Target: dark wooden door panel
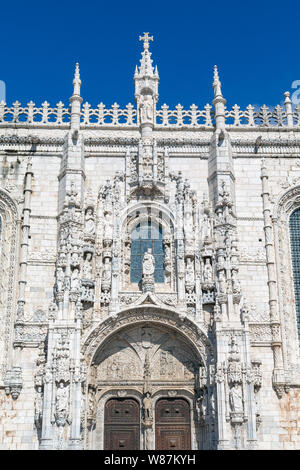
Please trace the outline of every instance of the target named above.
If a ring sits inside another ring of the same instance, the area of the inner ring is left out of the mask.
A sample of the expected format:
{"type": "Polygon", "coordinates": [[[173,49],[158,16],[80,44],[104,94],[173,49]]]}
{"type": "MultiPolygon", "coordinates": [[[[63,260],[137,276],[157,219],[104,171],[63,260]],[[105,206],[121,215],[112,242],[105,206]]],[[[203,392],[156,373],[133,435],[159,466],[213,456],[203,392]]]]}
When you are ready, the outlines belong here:
{"type": "Polygon", "coordinates": [[[104,450],[139,450],[140,446],[140,408],[138,403],[134,399],[116,398],[117,399],[112,399],[107,402],[105,407],[104,428],[104,450]]]}
{"type": "Polygon", "coordinates": [[[132,429],[121,429],[116,426],[110,426],[105,429],[105,447],[104,445],[105,450],[139,450],[139,426],[133,426],[132,429]]]}
{"type": "Polygon", "coordinates": [[[169,399],[159,399],[156,405],[156,450],[187,450],[191,448],[190,410],[189,404],[186,400],[179,398],[169,399]]]}
{"type": "Polygon", "coordinates": [[[188,425],[186,428],[182,427],[178,429],[170,428],[165,429],[161,427],[159,430],[158,441],[159,447],[156,448],[159,450],[186,450],[190,449],[190,431],[188,425]]]}

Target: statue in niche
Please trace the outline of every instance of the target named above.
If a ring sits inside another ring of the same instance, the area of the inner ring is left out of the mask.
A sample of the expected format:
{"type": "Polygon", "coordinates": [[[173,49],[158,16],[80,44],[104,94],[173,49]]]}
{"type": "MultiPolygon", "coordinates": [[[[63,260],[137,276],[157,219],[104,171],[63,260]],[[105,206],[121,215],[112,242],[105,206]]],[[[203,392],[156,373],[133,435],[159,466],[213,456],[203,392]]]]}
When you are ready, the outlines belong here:
{"type": "Polygon", "coordinates": [[[64,282],[64,272],[62,268],[60,267],[58,267],[56,273],[56,282],[57,292],[61,292],[63,290],[64,282]]]}
{"type": "Polygon", "coordinates": [[[226,282],[225,275],[224,271],[220,271],[219,276],[219,290],[221,294],[225,294],[227,290],[226,287],[226,282]]]}
{"type": "Polygon", "coordinates": [[[203,421],[204,422],[206,418],[207,412],[207,394],[206,390],[204,390],[199,397],[196,402],[197,406],[199,420],[203,421]]]}
{"type": "Polygon", "coordinates": [[[165,259],[166,263],[167,261],[171,261],[171,248],[169,244],[167,243],[164,244],[165,254],[165,259]]]}
{"type": "Polygon", "coordinates": [[[62,411],[66,411],[68,407],[68,391],[67,387],[65,387],[63,382],[61,381],[59,384],[57,391],[56,398],[56,411],[58,412],[62,411]]]}
{"type": "Polygon", "coordinates": [[[91,252],[87,252],[86,255],[83,265],[82,272],[83,270],[83,278],[87,279],[91,279],[92,277],[92,254],[91,252]]]}
{"type": "Polygon", "coordinates": [[[115,201],[118,202],[121,200],[122,196],[122,173],[118,171],[115,177],[114,188],[115,201]]]}
{"type": "Polygon", "coordinates": [[[210,259],[208,258],[206,258],[204,268],[203,276],[204,282],[212,282],[213,278],[212,265],[211,267],[210,259]]]}
{"type": "Polygon", "coordinates": [[[61,381],[58,386],[56,393],[55,413],[56,421],[58,426],[64,426],[68,420],[69,403],[68,390],[68,386],[65,386],[63,381],[61,381]]]}
{"type": "Polygon", "coordinates": [[[243,406],[242,393],[240,385],[236,382],[233,387],[231,389],[229,395],[229,400],[231,411],[235,413],[243,413],[243,406]]]}
{"type": "Polygon", "coordinates": [[[94,235],[95,233],[95,227],[94,212],[92,208],[88,208],[86,209],[85,218],[85,233],[89,235],[94,235]]]}
{"type": "Polygon", "coordinates": [[[104,263],[102,275],[102,281],[104,284],[112,282],[111,281],[111,265],[110,260],[109,258],[105,258],[104,263]]]}
{"type": "Polygon", "coordinates": [[[153,121],[153,101],[151,96],[149,95],[145,95],[140,105],[140,120],[141,124],[150,123],[154,122],[153,121]]]}
{"type": "Polygon", "coordinates": [[[79,272],[78,268],[75,268],[72,273],[71,278],[71,287],[72,291],[76,291],[79,290],[80,286],[79,272]]]}
{"type": "Polygon", "coordinates": [[[150,393],[151,392],[147,392],[145,398],[144,396],[143,402],[144,414],[145,420],[150,420],[153,418],[152,409],[152,399],[150,393]]]}
{"type": "Polygon", "coordinates": [[[186,282],[190,287],[191,288],[193,287],[195,279],[194,274],[194,267],[191,258],[187,258],[186,273],[186,282]]]}
{"type": "Polygon", "coordinates": [[[202,231],[201,229],[202,235],[202,240],[204,241],[206,239],[211,237],[211,222],[208,216],[208,214],[204,213],[204,215],[202,223],[202,231]]]}
{"type": "Polygon", "coordinates": [[[152,249],[150,248],[148,248],[147,252],[144,253],[143,262],[143,275],[146,276],[150,276],[154,274],[155,266],[155,260],[153,255],[152,254],[152,249]]]}

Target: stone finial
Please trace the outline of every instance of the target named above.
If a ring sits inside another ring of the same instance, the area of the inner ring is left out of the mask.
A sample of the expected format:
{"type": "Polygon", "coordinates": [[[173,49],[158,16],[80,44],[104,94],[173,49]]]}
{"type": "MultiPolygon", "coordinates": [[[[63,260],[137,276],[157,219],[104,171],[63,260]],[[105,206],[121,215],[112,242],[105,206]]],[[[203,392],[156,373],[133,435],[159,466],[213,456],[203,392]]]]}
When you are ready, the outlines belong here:
{"type": "Polygon", "coordinates": [[[214,67],[214,79],[213,83],[214,95],[215,99],[220,97],[223,98],[222,92],[221,89],[221,82],[219,78],[218,69],[216,65],[214,67]]]}
{"type": "Polygon", "coordinates": [[[225,107],[226,101],[223,96],[222,94],[221,87],[221,82],[219,78],[218,69],[216,65],[214,67],[214,79],[213,83],[214,97],[213,103],[215,107],[215,111],[216,129],[219,130],[217,129],[223,130],[225,127],[225,107]]]}
{"type": "Polygon", "coordinates": [[[75,66],[75,70],[73,82],[73,96],[75,95],[79,95],[80,97],[80,93],[81,81],[80,76],[79,63],[77,62],[75,66]]]}
{"type": "Polygon", "coordinates": [[[78,137],[78,133],[80,126],[81,105],[82,99],[80,95],[81,80],[80,78],[79,63],[77,62],[75,66],[75,72],[73,82],[73,94],[70,99],[71,107],[71,118],[70,122],[73,132],[72,137],[77,141],[78,137]]]}

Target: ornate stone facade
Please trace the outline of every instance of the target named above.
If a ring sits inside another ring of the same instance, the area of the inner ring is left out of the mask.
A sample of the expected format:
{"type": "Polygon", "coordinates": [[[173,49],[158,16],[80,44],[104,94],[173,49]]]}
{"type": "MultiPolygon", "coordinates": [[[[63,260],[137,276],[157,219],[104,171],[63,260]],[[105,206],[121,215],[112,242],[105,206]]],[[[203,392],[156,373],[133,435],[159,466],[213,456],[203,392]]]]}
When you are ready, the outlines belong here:
{"type": "MultiPolygon", "coordinates": [[[[152,64],[150,45],[153,37],[144,32],[142,57],[134,75],[136,108],[129,103],[123,111],[116,103],[108,110],[102,102],[94,109],[87,103],[82,104],[79,68],[77,63],[69,108],[60,102],[54,109],[46,101],[39,108],[31,101],[25,108],[17,101],[10,107],[0,102],[0,226],[0,447],[4,449],[102,449],[111,445],[108,437],[118,421],[108,413],[120,412],[116,404],[128,402],[128,410],[139,410],[133,423],[135,448],[148,449],[163,448],[162,429],[168,429],[168,419],[159,415],[163,403],[179,403],[177,408],[163,409],[171,414],[188,410],[179,434],[169,438],[169,448],[176,448],[182,428],[189,435],[188,446],[193,449],[300,449],[300,364],[289,228],[289,217],[300,205],[299,165],[300,109],[293,109],[288,92],[283,105],[271,110],[264,106],[257,110],[250,104],[244,112],[236,105],[227,110],[216,66],[214,72],[213,101],[201,110],[193,104],[187,111],[179,104],[173,111],[166,105],[157,108],[159,76],[152,64]]],[[[125,437],[120,439],[120,446],[127,446],[125,437]]]]}

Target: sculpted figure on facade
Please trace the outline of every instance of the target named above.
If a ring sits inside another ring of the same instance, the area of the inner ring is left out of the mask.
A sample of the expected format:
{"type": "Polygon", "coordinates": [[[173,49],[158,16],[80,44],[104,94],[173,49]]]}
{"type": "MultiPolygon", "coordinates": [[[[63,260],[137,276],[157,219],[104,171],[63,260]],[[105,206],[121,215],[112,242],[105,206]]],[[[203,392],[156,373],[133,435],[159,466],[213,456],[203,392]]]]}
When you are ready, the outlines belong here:
{"type": "Polygon", "coordinates": [[[69,417],[69,387],[62,382],[59,382],[56,392],[55,411],[55,416],[56,422],[58,426],[64,426],[68,423],[69,417]]]}
{"type": "Polygon", "coordinates": [[[41,428],[42,420],[42,408],[43,404],[42,387],[40,386],[38,386],[36,391],[35,400],[35,410],[34,419],[37,429],[39,429],[41,428]]]}
{"type": "Polygon", "coordinates": [[[92,279],[92,253],[90,252],[86,252],[84,261],[82,269],[82,274],[83,278],[88,279],[92,279]]]}
{"type": "Polygon", "coordinates": [[[111,283],[111,263],[109,258],[105,258],[104,263],[102,274],[102,288],[104,291],[108,291],[110,289],[111,283]]]}
{"type": "Polygon", "coordinates": [[[143,259],[143,275],[146,276],[151,276],[154,274],[155,266],[155,262],[154,257],[152,253],[152,249],[151,248],[147,248],[149,249],[145,252],[143,259]]]}
{"type": "Polygon", "coordinates": [[[71,290],[74,292],[78,292],[80,289],[80,283],[79,270],[80,269],[76,268],[72,271],[71,278],[71,290]]]}
{"type": "Polygon", "coordinates": [[[229,400],[231,411],[235,413],[243,413],[243,404],[242,391],[241,386],[237,383],[236,382],[230,390],[229,395],[229,400]]]}
{"type": "Polygon", "coordinates": [[[63,269],[60,267],[58,267],[56,273],[56,282],[57,292],[61,292],[63,290],[64,284],[64,279],[65,275],[63,269]]]}
{"type": "Polygon", "coordinates": [[[205,261],[203,272],[203,281],[206,283],[211,283],[213,280],[213,275],[212,266],[209,258],[206,258],[205,261]]]}
{"type": "Polygon", "coordinates": [[[151,396],[149,392],[147,392],[145,398],[144,396],[143,402],[144,414],[145,420],[150,420],[153,418],[152,407],[152,400],[151,396]]]}
{"type": "Polygon", "coordinates": [[[140,120],[141,124],[152,124],[153,122],[153,100],[151,96],[149,95],[145,95],[142,100],[140,104],[140,120]]]}
{"type": "Polygon", "coordinates": [[[110,212],[106,212],[104,218],[104,237],[103,235],[104,240],[112,240],[113,236],[113,230],[112,215],[110,212]]]}
{"type": "Polygon", "coordinates": [[[94,213],[93,208],[89,207],[86,209],[85,218],[85,234],[91,236],[93,236],[95,233],[95,224],[94,213]]]}

